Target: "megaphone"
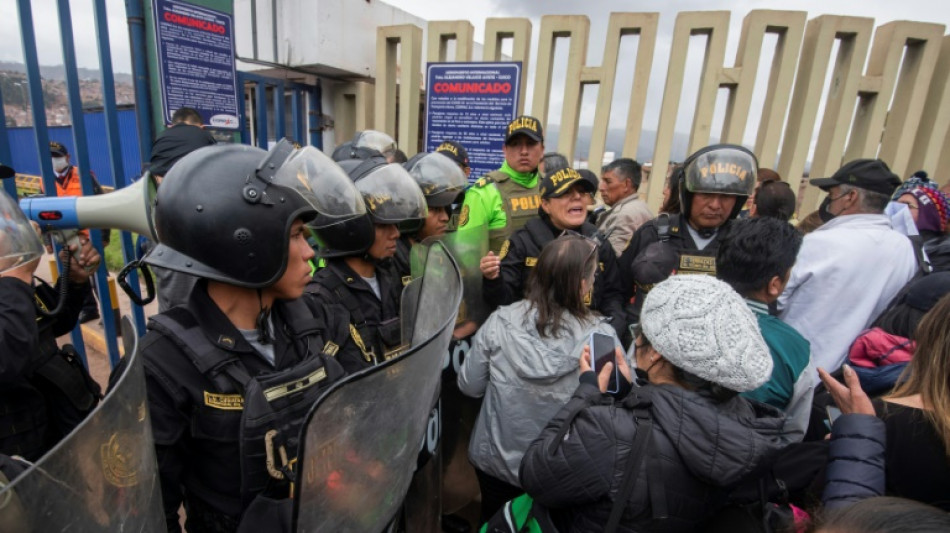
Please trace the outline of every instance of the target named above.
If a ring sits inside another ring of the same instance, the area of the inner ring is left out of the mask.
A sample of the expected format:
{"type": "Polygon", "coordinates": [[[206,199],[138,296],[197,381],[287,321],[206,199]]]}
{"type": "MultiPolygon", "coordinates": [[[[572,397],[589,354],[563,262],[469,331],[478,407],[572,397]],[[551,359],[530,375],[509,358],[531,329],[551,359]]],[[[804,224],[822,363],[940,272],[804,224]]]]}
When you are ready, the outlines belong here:
{"type": "Polygon", "coordinates": [[[29,219],[38,223],[44,231],[50,229],[58,229],[62,230],[79,228],[116,229],[138,233],[156,241],[152,209],[155,202],[157,187],[155,179],[150,173],[146,172],[142,179],[127,187],[103,195],[77,197],[73,196],[25,198],[20,200],[19,206],[29,219]]]}

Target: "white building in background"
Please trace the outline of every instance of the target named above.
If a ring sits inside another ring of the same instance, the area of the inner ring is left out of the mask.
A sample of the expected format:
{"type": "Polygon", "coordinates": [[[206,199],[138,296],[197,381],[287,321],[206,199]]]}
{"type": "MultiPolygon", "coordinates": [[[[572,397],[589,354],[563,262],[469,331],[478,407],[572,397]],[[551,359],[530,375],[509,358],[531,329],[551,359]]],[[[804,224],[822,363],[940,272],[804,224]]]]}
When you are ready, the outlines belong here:
{"type": "MultiPolygon", "coordinates": [[[[372,84],[376,76],[377,28],[381,26],[411,24],[423,28],[423,44],[426,40],[427,21],[423,19],[378,0],[234,0],[235,41],[238,70],[312,85],[319,83],[322,90],[322,112],[326,124],[333,126],[323,131],[324,149],[329,152],[340,142],[348,140],[353,130],[352,124],[341,122],[344,114],[338,107],[352,104],[344,95],[352,95],[362,83],[365,89],[369,88],[370,114],[372,107],[372,84]]],[[[481,45],[475,45],[473,59],[481,59],[481,45]]],[[[371,114],[366,121],[373,124],[371,114]]]]}

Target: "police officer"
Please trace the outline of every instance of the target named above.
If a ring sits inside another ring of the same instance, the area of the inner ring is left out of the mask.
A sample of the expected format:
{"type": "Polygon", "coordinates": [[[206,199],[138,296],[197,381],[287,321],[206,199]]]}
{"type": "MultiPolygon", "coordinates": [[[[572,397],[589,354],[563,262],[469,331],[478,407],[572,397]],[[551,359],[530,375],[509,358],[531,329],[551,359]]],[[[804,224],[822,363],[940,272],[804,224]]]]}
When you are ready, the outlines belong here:
{"type": "Polygon", "coordinates": [[[402,280],[403,286],[411,280],[410,252],[412,245],[428,238],[444,235],[447,231],[454,230],[468,183],[462,170],[453,160],[439,153],[418,153],[404,165],[423,193],[428,209],[428,213],[423,226],[416,233],[402,232],[397,243],[397,250],[393,260],[396,269],[402,280]]]}
{"type": "Polygon", "coordinates": [[[38,236],[13,199],[0,189],[0,292],[3,296],[0,300],[0,454],[17,455],[34,462],[78,424],[98,401],[98,389],[78,360],[71,366],[69,358],[79,357],[72,351],[61,352],[56,343],[57,336],[63,335],[75,327],[81,311],[89,277],[98,265],[101,257],[86,239],[78,253],[61,252],[61,259],[69,262],[68,274],[60,277],[54,289],[44,283],[34,286],[34,273],[42,253],[42,245],[38,236]],[[63,392],[75,384],[72,397],[63,392]],[[72,405],[73,400],[81,405],[72,405]]]}
{"type": "Polygon", "coordinates": [[[737,217],[756,182],[757,160],[753,153],[740,145],[718,144],[701,149],[688,157],[671,178],[671,182],[677,182],[680,196],[680,214],[663,214],[643,224],[635,233],[619,260],[628,297],[635,297],[634,305],[628,306],[628,322],[639,322],[639,310],[645,294],[655,284],[665,279],[672,273],[697,273],[715,275],[715,260],[720,237],[730,221],[737,217]]]}
{"type": "Polygon", "coordinates": [[[401,228],[408,232],[418,232],[427,217],[426,201],[420,188],[401,165],[365,162],[350,172],[365,205],[364,214],[343,219],[319,218],[312,224],[320,245],[320,253],[327,265],[317,272],[307,289],[308,301],[314,313],[325,323],[327,340],[337,352],[336,358],[349,374],[398,356],[403,350],[399,312],[402,283],[390,259],[396,252],[401,228]]]}
{"type": "Polygon", "coordinates": [[[321,337],[322,329],[300,297],[310,279],[310,260],[314,254],[306,239],[305,223],[318,214],[340,208],[315,192],[355,186],[337,165],[313,147],[297,149],[283,140],[269,152],[243,145],[220,145],[199,149],[179,160],[166,176],[156,198],[155,221],[159,245],[144,259],[147,263],[194,275],[199,279],[186,304],[152,317],[140,347],[144,362],[150,415],[158,459],[164,508],[169,531],[180,531],[178,509],[184,502],[188,532],[228,532],[247,527],[273,531],[293,478],[299,429],[312,403],[344,372],[321,337]]]}
{"type": "Polygon", "coordinates": [[[595,275],[593,287],[587,298],[587,304],[607,317],[611,317],[613,326],[619,331],[624,327],[624,310],[623,289],[614,251],[608,242],[592,223],[587,222],[587,207],[590,196],[596,189],[590,181],[586,180],[573,168],[564,168],[542,179],[540,187],[541,204],[538,218],[530,220],[504,243],[497,258],[491,253],[481,259],[480,266],[483,276],[483,298],[492,306],[507,305],[522,299],[527,280],[544,246],[565,232],[575,232],[595,241],[598,246],[599,265],[595,275]]]}
{"type": "Polygon", "coordinates": [[[364,130],[356,133],[351,141],[342,144],[334,150],[332,156],[333,160],[339,163],[349,160],[361,160],[373,157],[382,157],[386,163],[393,163],[398,149],[397,144],[393,138],[386,133],[374,130],[364,130]]]}
{"type": "Polygon", "coordinates": [[[538,119],[528,116],[519,116],[508,125],[503,150],[505,160],[501,168],[477,180],[466,195],[459,223],[460,227],[471,226],[487,226],[489,230],[489,249],[497,254],[505,240],[515,231],[523,227],[528,220],[536,218],[540,200],[538,194],[538,166],[544,151],[542,126],[538,119]]]}

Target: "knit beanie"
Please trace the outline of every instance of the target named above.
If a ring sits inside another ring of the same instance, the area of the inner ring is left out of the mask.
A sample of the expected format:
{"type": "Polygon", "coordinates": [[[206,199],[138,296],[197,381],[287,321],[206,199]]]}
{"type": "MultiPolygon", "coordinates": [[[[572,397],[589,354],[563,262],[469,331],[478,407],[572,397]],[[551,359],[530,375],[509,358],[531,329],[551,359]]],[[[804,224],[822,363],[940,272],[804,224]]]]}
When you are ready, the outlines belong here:
{"type": "Polygon", "coordinates": [[[708,275],[675,275],[656,285],[646,296],[641,315],[642,332],[653,348],[673,365],[687,372],[736,392],[755,390],[770,378],[773,364],[770,352],[760,332],[757,320],[741,296],[726,283],[708,275]]]}
{"type": "Polygon", "coordinates": [[[950,219],[950,202],[945,194],[941,192],[936,184],[928,179],[925,172],[920,171],[902,184],[895,192],[891,199],[896,200],[905,194],[911,194],[918,201],[918,213],[916,225],[919,230],[930,231],[938,233],[944,232],[950,219]]]}

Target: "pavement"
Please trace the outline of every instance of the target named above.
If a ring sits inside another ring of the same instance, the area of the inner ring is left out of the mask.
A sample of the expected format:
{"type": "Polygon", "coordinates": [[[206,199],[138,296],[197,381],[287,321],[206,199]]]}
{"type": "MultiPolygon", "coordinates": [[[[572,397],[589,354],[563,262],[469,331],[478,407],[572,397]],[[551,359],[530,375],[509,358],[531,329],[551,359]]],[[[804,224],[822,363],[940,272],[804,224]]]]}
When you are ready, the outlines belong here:
{"type": "MultiPolygon", "coordinates": [[[[85,347],[87,362],[92,376],[105,388],[111,369],[104,329],[101,320],[93,320],[81,325],[80,329],[85,347]]],[[[35,275],[51,283],[57,278],[51,273],[55,268],[53,254],[45,254],[38,265],[35,275]]],[[[114,283],[115,277],[114,273],[110,273],[110,277],[113,281],[120,315],[131,315],[133,305],[117,283],[114,283]]],[[[158,313],[157,299],[145,306],[146,317],[158,313]]],[[[69,344],[73,342],[70,333],[58,338],[59,345],[69,344]]],[[[122,342],[118,338],[118,344],[121,354],[122,342]]]]}

